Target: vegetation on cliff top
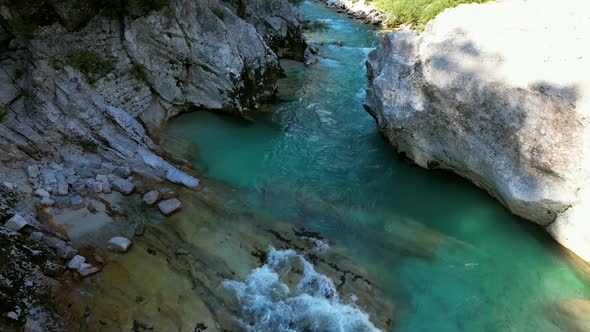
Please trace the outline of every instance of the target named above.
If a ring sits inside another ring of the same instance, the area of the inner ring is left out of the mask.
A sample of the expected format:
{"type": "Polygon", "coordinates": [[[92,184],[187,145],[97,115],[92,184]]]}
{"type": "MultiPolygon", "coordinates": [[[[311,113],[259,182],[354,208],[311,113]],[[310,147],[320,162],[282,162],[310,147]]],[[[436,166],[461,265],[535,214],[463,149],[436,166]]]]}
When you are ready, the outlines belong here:
{"type": "Polygon", "coordinates": [[[88,83],[93,84],[101,78],[105,76],[114,69],[112,61],[104,58],[95,52],[90,50],[85,50],[82,49],[73,51],[67,58],[55,57],[50,59],[48,64],[57,70],[61,70],[66,65],[70,65],[82,73],[83,73],[88,83]]]}
{"type": "Polygon", "coordinates": [[[387,18],[384,22],[386,26],[394,28],[406,24],[408,24],[418,31],[422,31],[427,23],[434,18],[445,9],[455,7],[461,4],[468,3],[483,3],[491,0],[366,0],[370,3],[374,3],[376,7],[386,13],[387,18]]]}

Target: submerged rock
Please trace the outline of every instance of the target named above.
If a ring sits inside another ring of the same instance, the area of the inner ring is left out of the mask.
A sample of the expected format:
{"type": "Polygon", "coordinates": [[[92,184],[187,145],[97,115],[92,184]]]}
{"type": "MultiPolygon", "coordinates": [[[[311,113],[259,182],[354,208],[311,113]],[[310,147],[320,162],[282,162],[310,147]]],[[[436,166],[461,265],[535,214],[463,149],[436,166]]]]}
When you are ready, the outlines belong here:
{"type": "Polygon", "coordinates": [[[42,198],[45,197],[49,197],[50,195],[45,189],[39,188],[34,191],[34,195],[35,195],[42,198]]]}
{"type": "Polygon", "coordinates": [[[178,199],[174,198],[162,201],[158,204],[159,211],[160,210],[164,215],[169,216],[178,211],[182,208],[182,204],[181,203],[178,199]]]}
{"type": "Polygon", "coordinates": [[[75,210],[78,210],[84,207],[85,206],[85,202],[83,197],[79,196],[75,196],[71,198],[71,208],[75,210]]]}
{"type": "Polygon", "coordinates": [[[86,277],[97,273],[101,271],[101,269],[97,267],[88,264],[84,264],[83,262],[82,266],[76,271],[83,277],[86,277]]]}
{"type": "Polygon", "coordinates": [[[570,300],[560,302],[548,308],[547,315],[552,322],[563,330],[566,331],[579,332],[590,331],[590,299],[572,299],[570,300]]]}
{"type": "Polygon", "coordinates": [[[157,190],[153,190],[148,192],[143,196],[143,200],[146,204],[151,205],[155,204],[158,200],[160,196],[160,194],[157,190]]]}
{"type": "Polygon", "coordinates": [[[117,252],[127,252],[131,245],[132,244],[130,240],[124,237],[118,236],[119,237],[114,237],[110,239],[107,243],[107,248],[110,250],[117,252]]]}
{"type": "Polygon", "coordinates": [[[86,262],[86,261],[85,257],[79,255],[75,255],[68,263],[67,266],[69,269],[78,270],[82,265],[82,264],[86,262]]]}
{"type": "Polygon", "coordinates": [[[530,1],[495,2],[479,5],[464,5],[445,11],[432,21],[420,35],[407,31],[386,34],[379,47],[369,54],[367,62],[369,84],[364,106],[375,118],[381,131],[398,151],[423,167],[448,169],[467,178],[490,193],[515,214],[544,226],[558,241],[586,260],[590,260],[590,228],[586,224],[590,209],[590,145],[586,144],[590,138],[587,114],[590,110],[590,80],[585,73],[590,72],[589,36],[581,31],[590,30],[589,13],[578,10],[584,1],[566,1],[557,6],[551,1],[530,1]]]}

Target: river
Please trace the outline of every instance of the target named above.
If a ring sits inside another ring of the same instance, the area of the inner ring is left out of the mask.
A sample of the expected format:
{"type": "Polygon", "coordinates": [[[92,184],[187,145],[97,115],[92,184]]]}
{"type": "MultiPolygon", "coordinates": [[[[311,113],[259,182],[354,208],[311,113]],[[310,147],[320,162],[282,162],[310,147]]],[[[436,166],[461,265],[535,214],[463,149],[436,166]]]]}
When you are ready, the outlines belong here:
{"type": "Polygon", "coordinates": [[[373,118],[361,107],[366,83],[364,58],[380,39],[377,31],[315,2],[303,1],[300,9],[307,20],[324,22],[329,29],[306,34],[309,41],[320,43],[320,63],[310,67],[291,61],[282,61],[287,77],[280,82],[277,99],[252,115],[253,122],[207,112],[183,114],[172,121],[160,137],[162,145],[194,163],[203,185],[196,191],[176,187],[184,206],[181,212],[166,220],[153,208],[144,208],[137,197],[124,206],[128,223],[112,222],[82,240],[98,246],[116,233],[135,237],[132,250],[125,255],[110,254],[97,282],[86,281],[72,286],[73,292],[65,294],[68,313],[85,318],[78,330],[135,330],[182,331],[243,330],[258,331],[372,331],[377,329],[399,331],[557,331],[567,323],[556,309],[566,301],[590,297],[590,287],[583,263],[554,242],[539,227],[511,215],[494,198],[463,179],[446,172],[423,170],[402,160],[379,133],[373,118]]]}

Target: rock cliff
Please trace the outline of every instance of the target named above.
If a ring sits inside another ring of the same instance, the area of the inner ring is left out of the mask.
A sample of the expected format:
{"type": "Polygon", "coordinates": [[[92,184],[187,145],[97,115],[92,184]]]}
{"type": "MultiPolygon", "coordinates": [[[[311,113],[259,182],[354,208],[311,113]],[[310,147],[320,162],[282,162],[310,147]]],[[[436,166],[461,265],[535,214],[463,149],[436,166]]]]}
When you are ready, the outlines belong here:
{"type": "Polygon", "coordinates": [[[590,181],[590,134],[588,116],[590,109],[590,57],[589,38],[585,31],[590,31],[590,16],[583,9],[583,1],[571,0],[558,3],[543,0],[495,2],[481,5],[464,5],[445,11],[432,21],[420,36],[406,30],[387,34],[378,48],[370,53],[367,62],[368,85],[365,107],[375,118],[381,131],[398,150],[422,167],[448,169],[467,178],[490,193],[515,214],[542,225],[557,241],[590,262],[590,228],[587,218],[590,214],[588,193],[590,181]]]}
{"type": "MultiPolygon", "coordinates": [[[[298,14],[288,0],[247,1],[243,0],[42,0],[24,1],[0,0],[0,194],[0,283],[4,288],[39,277],[39,288],[20,301],[20,294],[0,291],[3,300],[2,315],[8,319],[10,327],[29,325],[25,330],[43,327],[60,330],[60,317],[54,317],[48,296],[59,273],[47,273],[40,258],[29,264],[30,255],[20,247],[38,244],[40,252],[60,267],[76,253],[68,240],[37,220],[44,215],[43,208],[54,205],[58,209],[78,209],[86,204],[82,196],[92,197],[113,191],[129,194],[134,191],[132,172],[150,180],[165,180],[191,187],[198,187],[199,181],[187,171],[186,162],[161,148],[153,138],[166,121],[180,112],[201,109],[239,114],[254,109],[275,93],[277,80],[284,75],[277,59],[287,57],[301,60],[307,46],[302,37],[298,14]],[[20,259],[26,263],[19,267],[20,259]]],[[[4,321],[0,318],[0,329],[7,328],[4,321]]],[[[88,202],[88,209],[97,212],[88,202]]]]}
{"type": "Polygon", "coordinates": [[[162,157],[168,155],[147,135],[157,131],[166,120],[184,110],[203,109],[240,113],[256,107],[275,92],[277,79],[283,75],[276,54],[301,58],[305,47],[301,34],[298,15],[287,0],[257,2],[231,1],[164,1],[132,0],[122,1],[36,0],[31,2],[5,1],[0,5],[0,153],[2,181],[14,179],[16,168],[21,170],[31,161],[47,159],[76,164],[95,157],[117,164],[128,164],[136,172],[192,186],[197,184],[196,180],[178,169],[162,157]]]}

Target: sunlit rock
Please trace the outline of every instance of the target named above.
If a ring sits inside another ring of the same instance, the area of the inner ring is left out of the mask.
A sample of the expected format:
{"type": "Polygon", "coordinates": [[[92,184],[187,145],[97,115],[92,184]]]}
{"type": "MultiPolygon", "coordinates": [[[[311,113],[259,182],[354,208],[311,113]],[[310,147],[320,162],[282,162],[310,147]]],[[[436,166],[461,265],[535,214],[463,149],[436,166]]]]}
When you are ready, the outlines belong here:
{"type": "Polygon", "coordinates": [[[159,209],[164,215],[169,216],[178,211],[182,208],[182,204],[181,203],[178,199],[174,198],[166,200],[165,200],[158,203],[158,207],[159,209]]]}
{"type": "Polygon", "coordinates": [[[399,152],[423,167],[448,169],[467,178],[490,193],[515,214],[542,225],[561,243],[585,259],[590,261],[590,227],[586,220],[590,212],[587,194],[590,182],[590,133],[587,114],[590,110],[590,79],[585,73],[590,72],[589,36],[590,24],[587,11],[579,10],[585,2],[577,0],[563,1],[557,7],[551,0],[494,2],[480,5],[464,5],[445,11],[432,21],[420,36],[406,30],[385,35],[379,47],[369,54],[367,62],[369,84],[365,101],[366,108],[375,117],[380,129],[399,152]]]}
{"type": "Polygon", "coordinates": [[[118,236],[110,239],[107,243],[107,248],[110,250],[117,252],[127,252],[131,245],[132,244],[130,240],[124,237],[118,236]]]}

